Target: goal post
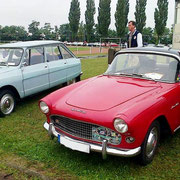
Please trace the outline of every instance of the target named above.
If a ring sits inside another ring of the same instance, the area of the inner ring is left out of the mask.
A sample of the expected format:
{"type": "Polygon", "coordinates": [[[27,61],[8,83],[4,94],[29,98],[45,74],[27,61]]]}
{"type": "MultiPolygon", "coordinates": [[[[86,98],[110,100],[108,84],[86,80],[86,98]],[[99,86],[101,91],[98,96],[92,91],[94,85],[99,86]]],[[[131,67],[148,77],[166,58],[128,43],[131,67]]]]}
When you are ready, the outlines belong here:
{"type": "MultiPolygon", "coordinates": [[[[119,43],[119,48],[121,51],[121,41],[122,43],[121,38],[100,38],[100,54],[102,51],[102,44],[104,40],[106,43],[107,39],[109,41],[114,40],[112,41],[117,40],[115,41],[119,43]]],[[[110,45],[110,47],[111,47],[111,46],[110,45]]]]}

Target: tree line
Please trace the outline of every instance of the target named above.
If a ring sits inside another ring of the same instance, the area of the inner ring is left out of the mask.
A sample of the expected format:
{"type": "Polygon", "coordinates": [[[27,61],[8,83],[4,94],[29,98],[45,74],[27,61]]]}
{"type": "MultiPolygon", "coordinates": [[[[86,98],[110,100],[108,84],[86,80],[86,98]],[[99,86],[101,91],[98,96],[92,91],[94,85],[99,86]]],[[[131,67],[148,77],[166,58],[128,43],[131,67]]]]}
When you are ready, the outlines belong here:
{"type": "MultiPolygon", "coordinates": [[[[128,25],[129,4],[129,0],[118,0],[116,6],[116,11],[114,15],[116,31],[109,28],[111,21],[111,0],[99,0],[97,24],[95,24],[95,18],[94,18],[96,11],[95,4],[95,0],[86,0],[85,23],[80,21],[81,12],[80,9],[80,4],[78,0],[72,0],[71,2],[69,14],[68,18],[70,23],[60,25],[60,27],[51,27],[51,23],[45,23],[43,27],[40,27],[40,22],[33,20],[29,25],[27,30],[21,26],[6,26],[4,27],[0,26],[0,41],[21,41],[32,40],[49,39],[65,41],[76,41],[99,42],[99,38],[106,37],[113,38],[117,37],[122,39],[122,41],[126,41],[126,36],[128,32],[127,23],[128,25]]],[[[136,26],[139,31],[142,32],[144,41],[148,43],[158,43],[160,39],[162,44],[168,44],[172,43],[172,33],[173,28],[169,29],[166,26],[168,14],[168,0],[158,0],[154,15],[155,24],[155,28],[153,29],[150,27],[146,27],[146,10],[147,0],[136,0],[136,9],[134,13],[136,22],[136,26]]]]}
{"type": "MultiPolygon", "coordinates": [[[[99,0],[98,15],[98,22],[96,25],[94,20],[95,10],[95,0],[86,0],[85,23],[84,28],[85,32],[84,33],[88,42],[93,41],[93,36],[104,37],[109,37],[110,35],[109,26],[111,22],[111,0],[99,0]]],[[[153,31],[149,28],[146,28],[146,12],[147,0],[136,0],[136,9],[134,14],[135,16],[137,29],[143,34],[149,30],[148,35],[153,34],[156,38],[156,43],[158,43],[161,37],[167,33],[167,29],[166,27],[168,15],[168,4],[169,4],[168,0],[157,0],[157,8],[155,8],[154,18],[155,22],[155,28],[153,31]]],[[[114,16],[115,20],[115,24],[116,30],[114,33],[115,36],[120,38],[125,39],[128,32],[127,25],[128,21],[129,7],[129,0],[118,0],[116,6],[116,11],[114,16]]],[[[80,21],[80,4],[78,0],[72,0],[71,3],[69,15],[69,23],[70,29],[72,33],[72,40],[76,40],[78,33],[78,29],[83,24],[80,21]]],[[[171,38],[171,34],[169,37],[171,38]]]]}

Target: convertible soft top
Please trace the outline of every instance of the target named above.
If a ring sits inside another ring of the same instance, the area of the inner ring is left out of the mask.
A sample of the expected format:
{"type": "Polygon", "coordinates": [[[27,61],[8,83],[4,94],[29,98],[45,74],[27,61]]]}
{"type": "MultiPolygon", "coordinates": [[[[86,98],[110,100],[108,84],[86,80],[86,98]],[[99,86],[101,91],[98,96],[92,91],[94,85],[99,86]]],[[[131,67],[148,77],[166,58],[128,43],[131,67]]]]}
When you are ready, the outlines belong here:
{"type": "Polygon", "coordinates": [[[163,48],[159,47],[143,47],[139,48],[132,48],[124,49],[118,52],[123,52],[121,51],[126,52],[154,52],[159,53],[157,52],[162,53],[167,53],[171,55],[175,55],[180,57],[180,50],[176,50],[176,49],[161,47],[163,48]]]}

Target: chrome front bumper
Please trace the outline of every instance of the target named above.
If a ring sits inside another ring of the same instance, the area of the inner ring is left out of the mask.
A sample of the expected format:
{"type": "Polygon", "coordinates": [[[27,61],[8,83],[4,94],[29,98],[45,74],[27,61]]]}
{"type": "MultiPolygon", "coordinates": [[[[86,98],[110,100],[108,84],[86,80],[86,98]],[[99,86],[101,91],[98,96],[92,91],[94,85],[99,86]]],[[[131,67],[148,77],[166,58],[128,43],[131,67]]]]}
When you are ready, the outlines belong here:
{"type": "MultiPolygon", "coordinates": [[[[133,149],[117,149],[111,148],[107,146],[107,142],[105,139],[102,143],[102,146],[85,142],[80,141],[76,140],[75,140],[57,132],[54,127],[52,123],[48,124],[47,122],[45,123],[44,124],[44,128],[47,130],[50,137],[58,137],[58,135],[59,135],[65,139],[73,143],[79,143],[79,145],[88,145],[90,150],[91,151],[103,153],[102,154],[103,159],[105,159],[107,155],[107,154],[112,155],[124,157],[132,157],[137,155],[140,154],[141,150],[141,147],[140,147],[133,149]]],[[[66,147],[73,149],[69,146],[66,147]]]]}

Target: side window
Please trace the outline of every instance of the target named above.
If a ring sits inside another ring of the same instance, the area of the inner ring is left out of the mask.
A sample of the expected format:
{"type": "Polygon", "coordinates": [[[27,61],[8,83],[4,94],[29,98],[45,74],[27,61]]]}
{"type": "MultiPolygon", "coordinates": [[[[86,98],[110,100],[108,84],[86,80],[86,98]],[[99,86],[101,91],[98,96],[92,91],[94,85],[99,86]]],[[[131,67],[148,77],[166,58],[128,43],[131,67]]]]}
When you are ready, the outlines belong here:
{"type": "Polygon", "coordinates": [[[59,50],[59,47],[57,46],[49,46],[47,47],[46,48],[46,57],[48,62],[55,61],[63,58],[62,57],[62,56],[59,50]]]}
{"type": "Polygon", "coordinates": [[[33,48],[26,50],[25,57],[24,56],[24,61],[26,64],[27,65],[33,65],[37,64],[44,63],[44,51],[42,47],[37,47],[39,48],[33,48]]]}
{"type": "Polygon", "coordinates": [[[73,57],[67,50],[60,46],[60,50],[64,59],[66,59],[73,58],[73,57]]]}

